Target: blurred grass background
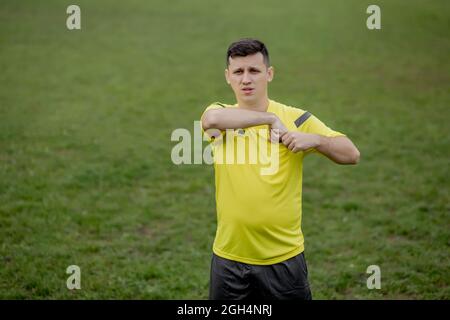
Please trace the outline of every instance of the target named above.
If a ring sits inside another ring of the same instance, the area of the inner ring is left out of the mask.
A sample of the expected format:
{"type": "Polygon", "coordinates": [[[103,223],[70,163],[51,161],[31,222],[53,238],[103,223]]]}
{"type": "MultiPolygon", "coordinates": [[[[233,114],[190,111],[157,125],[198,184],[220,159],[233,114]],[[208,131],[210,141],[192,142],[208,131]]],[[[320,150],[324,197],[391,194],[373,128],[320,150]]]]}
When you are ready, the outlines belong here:
{"type": "Polygon", "coordinates": [[[267,44],[276,73],[269,91],[272,99],[310,111],[334,129],[347,133],[363,154],[358,167],[338,166],[317,155],[306,158],[304,170],[303,227],[310,278],[314,299],[450,299],[449,158],[450,3],[446,1],[245,1],[76,1],[81,8],[81,31],[66,30],[66,8],[73,1],[7,1],[0,2],[0,299],[207,299],[211,250],[216,227],[213,167],[205,165],[175,166],[171,161],[171,132],[178,127],[193,130],[193,120],[198,120],[205,107],[215,100],[233,104],[234,96],[222,78],[227,44],[242,37],[258,37],[267,44]],[[366,9],[371,3],[381,6],[382,30],[371,31],[366,28],[366,9]],[[371,264],[380,265],[382,290],[367,290],[365,269],[371,264]],[[73,264],[81,266],[81,290],[69,291],[66,287],[66,268],[73,264]]]}

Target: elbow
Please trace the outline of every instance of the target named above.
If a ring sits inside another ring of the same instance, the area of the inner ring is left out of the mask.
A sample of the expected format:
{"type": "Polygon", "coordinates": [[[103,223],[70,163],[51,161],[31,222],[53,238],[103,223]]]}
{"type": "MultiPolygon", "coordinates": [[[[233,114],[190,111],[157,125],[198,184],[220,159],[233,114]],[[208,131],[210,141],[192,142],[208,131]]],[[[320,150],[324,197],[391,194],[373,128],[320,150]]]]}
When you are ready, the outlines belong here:
{"type": "Polygon", "coordinates": [[[337,164],[344,165],[355,165],[359,163],[360,157],[360,152],[356,149],[352,151],[346,154],[346,155],[334,160],[337,164]]]}
{"type": "Polygon", "coordinates": [[[218,118],[216,114],[215,114],[212,109],[211,111],[206,112],[202,118],[202,126],[204,130],[210,129],[212,128],[216,128],[218,124],[218,118]]]}
{"type": "Polygon", "coordinates": [[[353,165],[355,165],[359,163],[360,159],[360,153],[357,147],[350,141],[350,143],[347,153],[347,159],[346,164],[353,165]]]}
{"type": "MultiPolygon", "coordinates": [[[[336,163],[344,165],[355,165],[359,163],[360,159],[360,153],[358,149],[353,143],[352,141],[345,137],[337,141],[343,142],[342,143],[344,144],[341,144],[335,158],[333,159],[336,163]]],[[[338,139],[340,138],[336,138],[334,139],[338,139]]]]}
{"type": "Polygon", "coordinates": [[[360,159],[360,154],[359,150],[355,148],[356,149],[352,152],[350,158],[349,156],[349,160],[348,164],[355,165],[359,163],[360,159]]]}

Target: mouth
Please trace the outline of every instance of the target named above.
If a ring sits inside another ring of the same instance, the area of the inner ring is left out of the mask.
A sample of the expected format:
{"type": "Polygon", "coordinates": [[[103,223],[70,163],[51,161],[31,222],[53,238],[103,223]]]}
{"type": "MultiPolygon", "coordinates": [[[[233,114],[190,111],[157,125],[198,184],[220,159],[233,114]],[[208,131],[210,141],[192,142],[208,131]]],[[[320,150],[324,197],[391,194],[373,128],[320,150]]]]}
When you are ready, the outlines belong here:
{"type": "Polygon", "coordinates": [[[241,90],[243,91],[245,95],[249,95],[253,93],[254,89],[255,88],[242,88],[241,90]]]}

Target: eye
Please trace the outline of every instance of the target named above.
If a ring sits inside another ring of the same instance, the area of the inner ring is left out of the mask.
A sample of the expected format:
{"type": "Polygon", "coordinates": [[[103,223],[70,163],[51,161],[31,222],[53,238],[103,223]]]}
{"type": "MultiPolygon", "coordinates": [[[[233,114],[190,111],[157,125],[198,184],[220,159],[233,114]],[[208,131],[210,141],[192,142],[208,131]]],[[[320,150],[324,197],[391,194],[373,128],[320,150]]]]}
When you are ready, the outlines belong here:
{"type": "Polygon", "coordinates": [[[242,72],[242,70],[238,70],[234,71],[234,74],[241,74],[242,72]]]}

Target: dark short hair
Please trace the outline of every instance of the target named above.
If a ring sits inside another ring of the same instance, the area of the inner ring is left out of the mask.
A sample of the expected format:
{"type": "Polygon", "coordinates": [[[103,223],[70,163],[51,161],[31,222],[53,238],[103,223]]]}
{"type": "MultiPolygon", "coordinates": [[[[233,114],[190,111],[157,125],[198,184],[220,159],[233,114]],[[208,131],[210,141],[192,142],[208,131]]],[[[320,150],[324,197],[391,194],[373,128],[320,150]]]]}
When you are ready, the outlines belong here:
{"type": "Polygon", "coordinates": [[[229,67],[229,58],[238,56],[245,57],[245,56],[255,54],[259,52],[263,55],[264,62],[268,68],[270,65],[269,58],[269,54],[265,44],[260,41],[256,39],[248,38],[244,38],[232,43],[228,48],[227,53],[226,62],[226,66],[229,67]]]}

